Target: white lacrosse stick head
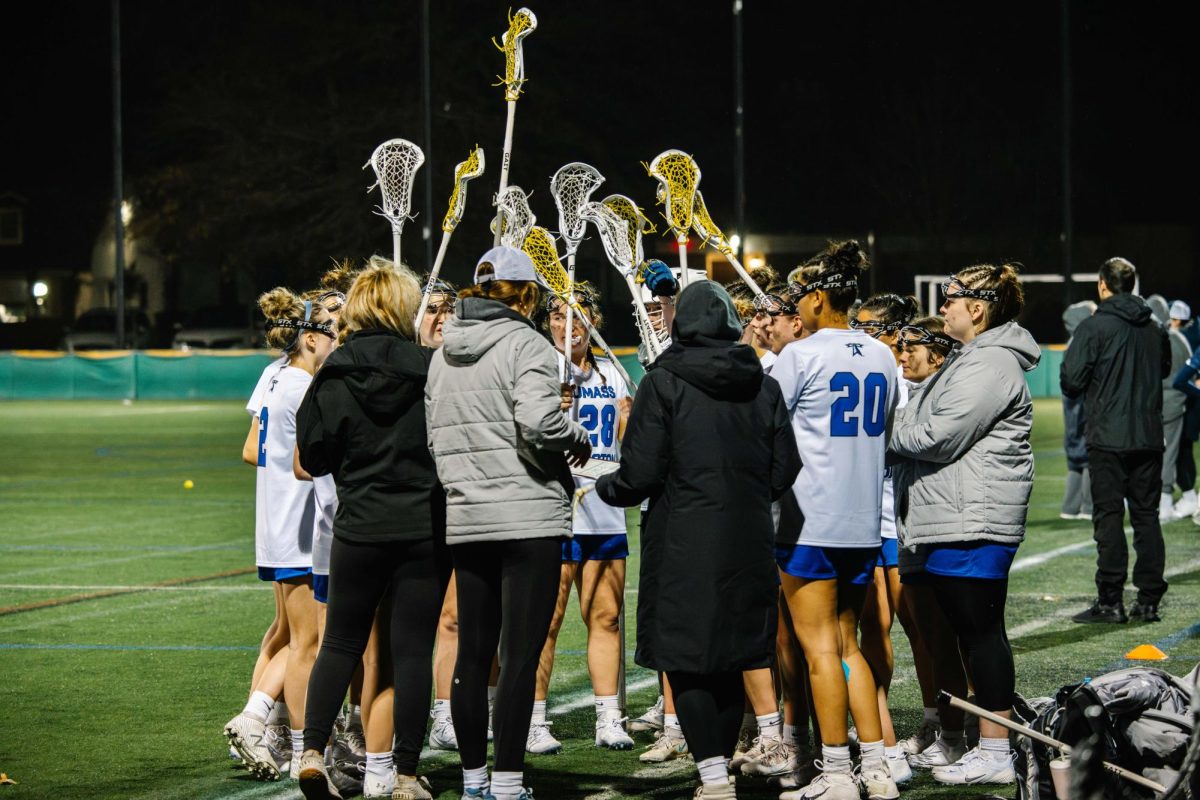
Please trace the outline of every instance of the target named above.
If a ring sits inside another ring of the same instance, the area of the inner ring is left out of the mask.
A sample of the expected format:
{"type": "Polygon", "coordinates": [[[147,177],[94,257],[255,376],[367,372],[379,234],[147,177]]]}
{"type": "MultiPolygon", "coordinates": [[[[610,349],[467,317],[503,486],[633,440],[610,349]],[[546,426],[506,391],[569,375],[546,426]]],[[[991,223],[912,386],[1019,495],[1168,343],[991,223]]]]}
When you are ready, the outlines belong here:
{"type": "Polygon", "coordinates": [[[522,41],[537,28],[537,16],[528,8],[522,7],[515,14],[509,13],[509,26],[498,44],[493,37],[493,44],[505,54],[505,74],[498,85],[504,85],[506,101],[514,101],[519,98],[525,79],[525,70],[522,41]]]}
{"type": "Polygon", "coordinates": [[[513,185],[508,187],[496,197],[495,205],[499,213],[492,226],[494,234],[496,224],[500,224],[500,240],[502,245],[520,249],[537,219],[530,208],[527,195],[521,187],[513,185]]]}
{"type": "Polygon", "coordinates": [[[587,222],[579,216],[582,206],[590,200],[590,196],[605,179],[593,166],[580,162],[571,162],[560,168],[551,178],[551,193],[558,209],[560,234],[566,242],[568,256],[576,251],[585,234],[587,222]]]}
{"type": "Polygon", "coordinates": [[[613,210],[601,202],[589,201],[583,205],[580,211],[582,218],[596,226],[607,257],[611,264],[624,274],[632,274],[636,264],[633,259],[635,254],[631,248],[627,222],[613,210]]]}
{"type": "Polygon", "coordinates": [[[442,229],[444,233],[452,233],[461,221],[465,212],[465,208],[468,182],[482,175],[485,169],[485,161],[483,148],[476,146],[466,160],[456,165],[455,172],[455,183],[450,197],[448,210],[443,220],[442,229]]]}
{"type": "Polygon", "coordinates": [[[405,139],[391,139],[380,144],[373,153],[367,165],[372,167],[377,177],[377,182],[368,188],[368,192],[378,186],[381,193],[381,203],[376,212],[390,221],[394,232],[400,232],[405,221],[411,219],[411,195],[416,172],[424,162],[424,154],[420,147],[405,139]]]}
{"type": "Polygon", "coordinates": [[[658,181],[660,186],[657,196],[660,202],[665,202],[667,207],[664,215],[674,230],[677,238],[682,240],[686,238],[692,223],[694,196],[701,177],[700,170],[691,156],[679,150],[672,149],[662,152],[649,163],[644,165],[648,173],[658,181]]]}
{"type": "Polygon", "coordinates": [[[631,264],[635,269],[645,261],[642,240],[643,233],[655,233],[655,228],[637,205],[629,197],[619,194],[613,194],[604,198],[602,204],[617,215],[625,224],[628,249],[632,259],[631,264]]]}

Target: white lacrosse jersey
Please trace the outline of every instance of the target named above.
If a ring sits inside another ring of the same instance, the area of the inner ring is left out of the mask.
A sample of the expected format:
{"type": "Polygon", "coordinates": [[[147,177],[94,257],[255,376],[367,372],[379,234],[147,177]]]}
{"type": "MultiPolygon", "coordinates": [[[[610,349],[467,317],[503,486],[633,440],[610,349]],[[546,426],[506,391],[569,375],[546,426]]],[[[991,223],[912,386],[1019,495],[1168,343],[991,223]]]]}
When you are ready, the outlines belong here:
{"type": "Polygon", "coordinates": [[[304,369],[286,366],[266,382],[258,417],[260,426],[256,494],[256,564],[261,567],[311,568],[316,509],[312,482],[299,480],[294,475],[293,464],[296,441],[296,414],[312,378],[304,369]]]}
{"type": "Polygon", "coordinates": [[[289,358],[285,355],[273,361],[264,368],[246,405],[246,411],[252,416],[257,418],[263,404],[263,397],[269,382],[277,373],[288,365],[289,358]]]}
{"type": "Polygon", "coordinates": [[[771,350],[768,349],[763,352],[760,357],[760,362],[763,369],[766,374],[769,374],[771,368],[778,359],[778,355],[771,350]]]}
{"type": "MultiPolygon", "coordinates": [[[[897,533],[895,511],[895,497],[892,467],[885,467],[883,488],[881,525],[880,530],[883,539],[897,539],[897,533]]],[[[909,394],[909,384],[903,377],[903,368],[897,367],[897,395],[896,410],[901,409],[907,405],[909,394]]]]}
{"type": "Polygon", "coordinates": [[[897,368],[891,349],[861,331],[827,328],[785,346],[771,370],[771,375],[780,385],[791,420],[803,466],[792,488],[805,521],[797,539],[795,532],[780,531],[780,541],[827,547],[850,548],[879,547],[885,453],[896,397],[897,368]]]}
{"type": "Polygon", "coordinates": [[[338,501],[335,482],[331,474],[313,477],[313,486],[316,515],[312,548],[312,564],[314,575],[328,575],[333,533],[333,524],[338,506],[338,501]]]}
{"type": "MultiPolygon", "coordinates": [[[[575,400],[572,414],[588,433],[592,449],[591,459],[617,462],[620,458],[620,442],[618,437],[620,424],[620,400],[629,397],[628,387],[613,362],[607,358],[596,357],[596,368],[583,372],[573,366],[575,400]]],[[[593,491],[589,491],[583,498],[574,517],[573,530],[574,535],[603,535],[626,534],[625,509],[608,505],[593,491]]],[[[576,474],[574,478],[576,489],[594,485],[595,478],[576,474]]],[[[560,370],[565,359],[560,352],[559,357],[560,370]]]]}

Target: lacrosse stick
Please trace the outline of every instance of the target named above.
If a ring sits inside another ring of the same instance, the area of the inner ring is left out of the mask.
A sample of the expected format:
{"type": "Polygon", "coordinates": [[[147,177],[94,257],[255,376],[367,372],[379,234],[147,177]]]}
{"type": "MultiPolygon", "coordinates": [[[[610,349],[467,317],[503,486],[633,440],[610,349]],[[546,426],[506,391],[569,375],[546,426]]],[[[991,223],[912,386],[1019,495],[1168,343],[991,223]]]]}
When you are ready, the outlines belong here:
{"type": "Polygon", "coordinates": [[[681,286],[686,287],[689,282],[686,247],[688,242],[688,232],[692,226],[694,196],[701,177],[700,170],[691,156],[678,150],[667,150],[657,156],[648,164],[642,163],[649,175],[659,181],[658,200],[666,204],[666,212],[664,216],[672,227],[678,246],[681,272],[680,279],[681,286]]]}
{"type": "MultiPolygon", "coordinates": [[[[631,247],[630,224],[607,205],[611,197],[605,203],[589,202],[582,207],[581,216],[596,226],[609,261],[622,275],[634,300],[637,325],[651,361],[655,360],[665,349],[662,342],[651,325],[648,313],[635,280],[636,265],[634,259],[638,251],[631,247]]],[[[637,247],[640,251],[640,221],[637,225],[637,247]]]]}
{"type": "MultiPolygon", "coordinates": [[[[533,225],[521,248],[533,261],[535,269],[547,287],[559,298],[578,313],[589,333],[589,337],[610,359],[627,385],[632,396],[636,390],[636,385],[612,350],[579,307],[577,302],[567,293],[568,277],[559,257],[553,236],[545,228],[533,225]]],[[[569,341],[571,328],[565,338],[569,341]]]]}
{"type": "Polygon", "coordinates": [[[707,209],[701,191],[697,189],[694,196],[692,223],[693,230],[700,236],[704,243],[722,253],[737,273],[740,278],[754,293],[757,299],[765,300],[766,296],[762,288],[756,284],[737,258],[734,250],[722,232],[713,221],[707,209]]]}
{"type": "Polygon", "coordinates": [[[379,145],[364,168],[371,165],[377,177],[377,182],[368,188],[368,193],[378,185],[381,195],[381,204],[374,213],[387,218],[391,224],[393,236],[393,263],[398,266],[401,262],[401,236],[404,223],[415,215],[410,214],[412,188],[416,172],[424,162],[424,154],[420,147],[405,139],[391,139],[379,145]]]}
{"type": "MultiPolygon", "coordinates": [[[[574,280],[576,252],[586,230],[586,221],[579,217],[579,210],[605,178],[594,167],[580,162],[572,162],[560,168],[551,178],[551,192],[558,210],[560,234],[566,242],[567,262],[567,296],[572,299],[567,305],[566,331],[573,331],[574,280]]],[[[571,383],[573,375],[570,367],[571,359],[571,342],[568,334],[565,343],[564,383],[571,383]]]]}
{"type": "MultiPolygon", "coordinates": [[[[537,28],[537,18],[530,9],[521,7],[515,15],[509,14],[509,26],[499,43],[492,39],[493,44],[505,54],[505,74],[495,86],[504,85],[507,104],[507,117],[499,184],[497,198],[502,197],[507,186],[511,160],[516,104],[526,80],[522,41],[537,28]]],[[[501,229],[497,221],[493,243],[496,247],[500,242],[501,229]]]]}
{"type": "Polygon", "coordinates": [[[528,195],[518,186],[513,185],[506,188],[496,199],[497,217],[493,222],[494,232],[498,232],[500,245],[520,249],[530,230],[536,222],[536,217],[529,206],[528,195]]]}
{"type": "Polygon", "coordinates": [[[455,182],[450,196],[448,209],[442,223],[442,239],[424,291],[415,324],[415,336],[419,339],[421,327],[428,303],[441,268],[451,236],[462,219],[465,209],[468,182],[482,175],[485,169],[484,151],[476,146],[466,160],[455,166],[455,182]]]}

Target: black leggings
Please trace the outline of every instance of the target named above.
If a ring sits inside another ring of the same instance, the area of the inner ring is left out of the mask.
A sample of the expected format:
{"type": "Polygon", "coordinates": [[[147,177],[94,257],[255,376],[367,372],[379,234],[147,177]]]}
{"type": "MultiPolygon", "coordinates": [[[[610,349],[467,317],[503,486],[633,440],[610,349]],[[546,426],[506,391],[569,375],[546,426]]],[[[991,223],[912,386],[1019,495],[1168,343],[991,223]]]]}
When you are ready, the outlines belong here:
{"type": "Polygon", "coordinates": [[[741,671],[703,674],[668,671],[668,679],[673,693],[676,712],[690,751],[696,762],[719,756],[728,759],[733,756],[743,715],[745,698],[743,679],[741,671]]]}
{"type": "Polygon", "coordinates": [[[1011,710],[1015,689],[1015,670],[1012,652],[1005,629],[1005,606],[1009,579],[982,579],[950,577],[928,574],[939,605],[958,639],[975,689],[977,704],[991,712],[1011,710]]]}
{"type": "Polygon", "coordinates": [[[534,696],[539,657],[546,640],[558,593],[562,547],[560,537],[459,544],[451,545],[457,590],[459,643],[451,695],[451,710],[464,769],[476,769],[487,764],[488,683],[492,662],[499,646],[500,669],[493,715],[495,771],[522,772],[534,696]]]}
{"type": "Polygon", "coordinates": [[[323,752],[353,675],[363,655],[380,601],[390,589],[390,639],[394,697],[393,711],[395,728],[394,763],[397,773],[414,776],[424,738],[432,680],[431,660],[441,605],[449,577],[449,555],[443,541],[427,540],[370,544],[349,542],[335,538],[331,548],[329,600],[323,641],[310,677],[305,718],[304,749],[323,752]]]}

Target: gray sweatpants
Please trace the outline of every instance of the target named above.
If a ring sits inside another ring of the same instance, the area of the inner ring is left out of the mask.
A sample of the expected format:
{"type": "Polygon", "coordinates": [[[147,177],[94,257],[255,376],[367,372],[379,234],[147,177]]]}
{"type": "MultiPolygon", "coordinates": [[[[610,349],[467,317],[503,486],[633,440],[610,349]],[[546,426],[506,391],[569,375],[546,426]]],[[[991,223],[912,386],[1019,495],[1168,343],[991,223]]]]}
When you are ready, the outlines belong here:
{"type": "Polygon", "coordinates": [[[1171,494],[1176,476],[1176,465],[1181,439],[1184,421],[1184,416],[1180,416],[1171,421],[1164,421],[1164,439],[1165,447],[1162,471],[1162,494],[1171,494]]]}

